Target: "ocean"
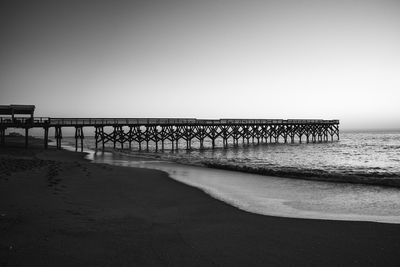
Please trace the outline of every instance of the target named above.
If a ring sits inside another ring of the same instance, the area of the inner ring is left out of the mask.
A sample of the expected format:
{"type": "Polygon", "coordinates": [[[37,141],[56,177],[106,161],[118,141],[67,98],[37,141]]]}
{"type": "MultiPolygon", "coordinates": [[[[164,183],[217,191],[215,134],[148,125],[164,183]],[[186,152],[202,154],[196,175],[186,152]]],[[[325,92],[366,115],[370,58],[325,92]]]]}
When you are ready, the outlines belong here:
{"type": "MultiPolygon", "coordinates": [[[[270,143],[242,145],[235,147],[231,144],[227,149],[222,148],[222,143],[218,149],[199,149],[198,144],[194,143],[192,151],[184,149],[184,143],[180,144],[181,149],[173,151],[168,149],[156,152],[154,144],[149,144],[149,151],[139,151],[135,145],[131,150],[106,148],[107,152],[94,151],[94,138],[88,137],[84,139],[85,151],[90,152],[88,157],[93,161],[117,165],[158,169],[168,172],[171,178],[201,189],[212,196],[244,210],[260,214],[300,218],[374,221],[381,222],[400,223],[400,132],[392,131],[390,132],[341,132],[340,141],[322,143],[296,144],[270,143]]],[[[74,138],[63,138],[64,146],[75,144],[74,138]]]]}

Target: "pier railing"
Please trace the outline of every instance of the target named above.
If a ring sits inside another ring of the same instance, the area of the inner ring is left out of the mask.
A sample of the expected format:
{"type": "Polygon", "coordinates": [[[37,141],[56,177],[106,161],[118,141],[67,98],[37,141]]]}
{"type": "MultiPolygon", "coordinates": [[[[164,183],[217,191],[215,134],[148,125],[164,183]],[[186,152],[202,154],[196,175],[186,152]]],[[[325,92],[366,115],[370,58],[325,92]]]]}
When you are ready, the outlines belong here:
{"type": "Polygon", "coordinates": [[[281,119],[206,119],[184,118],[54,118],[44,117],[24,118],[16,118],[12,119],[7,117],[0,117],[0,125],[9,125],[25,127],[28,126],[32,127],[39,126],[73,126],[71,127],[80,126],[95,126],[102,125],[106,126],[108,125],[112,126],[117,125],[163,125],[225,125],[236,124],[240,125],[261,124],[339,124],[339,120],[306,119],[289,119],[285,120],[281,119]]]}

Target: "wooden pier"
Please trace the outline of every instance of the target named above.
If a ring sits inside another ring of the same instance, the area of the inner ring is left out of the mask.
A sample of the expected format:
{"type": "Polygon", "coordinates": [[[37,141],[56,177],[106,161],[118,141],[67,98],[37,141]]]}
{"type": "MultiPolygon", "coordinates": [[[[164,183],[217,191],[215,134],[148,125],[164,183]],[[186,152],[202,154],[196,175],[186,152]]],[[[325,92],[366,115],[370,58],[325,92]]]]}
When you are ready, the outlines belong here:
{"type": "Polygon", "coordinates": [[[216,148],[217,139],[222,140],[222,146],[227,148],[230,140],[231,145],[236,146],[240,143],[244,144],[257,143],[276,143],[281,142],[288,143],[301,142],[311,143],[339,140],[339,120],[317,120],[243,119],[221,119],[217,120],[185,119],[155,118],[148,119],[138,118],[52,118],[37,117],[13,119],[0,117],[0,145],[5,145],[6,139],[6,129],[11,128],[20,128],[25,129],[25,146],[28,147],[28,133],[31,128],[42,128],[44,133],[44,147],[48,148],[49,130],[54,129],[56,144],[57,149],[61,149],[62,128],[73,127],[75,130],[75,148],[83,150],[84,128],[94,128],[94,133],[96,149],[100,147],[103,149],[107,143],[111,143],[113,147],[127,148],[131,149],[133,143],[137,143],[139,150],[149,149],[149,142],[155,143],[155,150],[178,149],[178,143],[183,140],[186,144],[186,149],[191,149],[193,141],[198,140],[201,149],[205,148],[205,141],[209,142],[211,148],[216,148]]]}

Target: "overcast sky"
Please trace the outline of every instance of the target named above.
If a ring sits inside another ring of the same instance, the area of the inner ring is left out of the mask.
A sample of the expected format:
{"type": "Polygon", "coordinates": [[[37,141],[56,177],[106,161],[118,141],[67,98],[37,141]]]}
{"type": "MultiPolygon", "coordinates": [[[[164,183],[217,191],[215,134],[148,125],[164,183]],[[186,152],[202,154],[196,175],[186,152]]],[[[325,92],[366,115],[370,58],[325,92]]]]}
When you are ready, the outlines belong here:
{"type": "Polygon", "coordinates": [[[400,1],[339,1],[235,1],[231,0],[209,1],[148,0],[138,1],[31,1],[1,1],[0,18],[0,104],[36,104],[36,116],[65,117],[186,117],[209,118],[309,118],[340,119],[343,128],[400,128],[400,1]]]}

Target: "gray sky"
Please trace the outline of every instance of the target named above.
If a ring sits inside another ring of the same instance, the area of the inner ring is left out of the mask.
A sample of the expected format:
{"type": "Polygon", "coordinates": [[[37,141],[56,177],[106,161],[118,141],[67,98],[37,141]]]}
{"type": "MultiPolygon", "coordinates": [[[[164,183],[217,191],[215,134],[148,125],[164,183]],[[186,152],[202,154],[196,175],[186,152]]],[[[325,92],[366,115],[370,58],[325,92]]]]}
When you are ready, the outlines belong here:
{"type": "Polygon", "coordinates": [[[207,1],[150,0],[144,1],[6,1],[1,1],[0,18],[0,104],[36,104],[36,116],[67,117],[186,117],[209,118],[309,118],[340,119],[343,128],[391,128],[400,126],[400,1],[300,1],[207,1]]]}

